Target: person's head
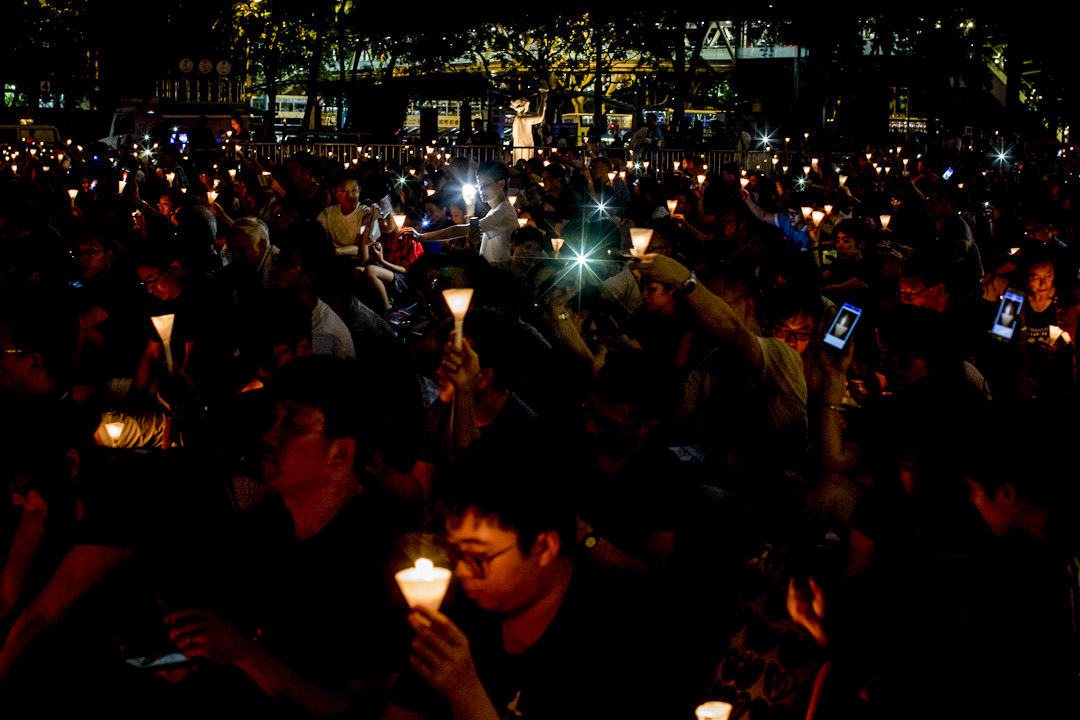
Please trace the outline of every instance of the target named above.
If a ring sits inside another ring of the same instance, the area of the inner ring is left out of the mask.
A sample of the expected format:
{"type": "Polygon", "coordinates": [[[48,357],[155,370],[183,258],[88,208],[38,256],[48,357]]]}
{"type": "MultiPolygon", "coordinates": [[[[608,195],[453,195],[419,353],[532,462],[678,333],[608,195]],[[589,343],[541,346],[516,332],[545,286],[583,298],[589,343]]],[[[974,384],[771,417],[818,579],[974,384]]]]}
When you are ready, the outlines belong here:
{"type": "Polygon", "coordinates": [[[439,486],[442,490],[437,498],[437,512],[444,522],[448,542],[454,549],[453,568],[466,594],[483,609],[503,614],[515,614],[531,607],[553,587],[559,573],[566,573],[572,565],[568,555],[574,543],[576,519],[574,511],[560,487],[556,474],[546,472],[534,461],[525,462],[520,458],[488,457],[454,465],[439,486]],[[507,482],[507,468],[513,468],[514,482],[507,482]]]}
{"type": "Polygon", "coordinates": [[[374,413],[366,411],[360,375],[352,362],[331,356],[312,355],[298,358],[283,367],[272,385],[274,404],[272,420],[263,437],[262,465],[265,482],[284,495],[319,493],[329,485],[355,483],[357,472],[369,462],[374,450],[371,438],[375,430],[374,413]]]}
{"type": "Polygon", "coordinates": [[[460,225],[467,223],[466,210],[463,200],[461,201],[455,200],[450,204],[449,209],[451,219],[454,224],[460,225]]]}
{"type": "Polygon", "coordinates": [[[238,115],[233,115],[230,119],[230,126],[234,134],[238,134],[243,132],[244,128],[242,120],[238,115]]]}
{"type": "Polygon", "coordinates": [[[961,381],[963,377],[963,359],[957,344],[956,330],[948,322],[943,314],[927,308],[905,305],[896,307],[888,319],[880,328],[880,336],[885,344],[896,390],[900,392],[920,381],[928,378],[947,383],[961,381]]]}
{"type": "Polygon", "coordinates": [[[311,325],[311,311],[291,293],[270,292],[260,314],[255,318],[255,362],[259,378],[265,382],[275,377],[282,368],[294,359],[312,354],[311,325]]]}
{"type": "Polygon", "coordinates": [[[179,204],[172,190],[168,190],[161,193],[158,199],[157,205],[158,211],[167,218],[171,219],[178,208],[179,204]]]}
{"type": "Polygon", "coordinates": [[[656,427],[665,410],[664,388],[659,384],[640,381],[642,366],[648,362],[641,351],[624,350],[610,353],[598,375],[584,404],[584,430],[593,442],[596,453],[611,459],[628,460],[635,456],[649,432],[656,427]]]}
{"type": "Polygon", "coordinates": [[[515,366],[514,359],[515,346],[513,325],[507,317],[500,313],[483,308],[479,308],[467,314],[464,329],[465,335],[479,359],[480,377],[477,387],[478,395],[494,392],[505,392],[511,383],[515,366]]]}
{"type": "Polygon", "coordinates": [[[269,232],[267,227],[260,219],[253,217],[244,217],[238,219],[229,230],[226,240],[226,246],[234,262],[245,267],[256,267],[269,247],[269,232]]]}
{"type": "Polygon", "coordinates": [[[294,154],[287,159],[286,165],[289,181],[294,184],[313,180],[313,175],[316,165],[316,159],[308,152],[302,151],[294,154]]]}
{"type": "Polygon", "coordinates": [[[782,285],[769,297],[768,314],[772,336],[783,341],[803,356],[818,329],[823,312],[823,305],[820,295],[812,289],[798,287],[794,285],[782,285]]]}
{"type": "Polygon", "coordinates": [[[96,233],[86,233],[75,242],[72,252],[76,265],[76,273],[82,280],[90,280],[103,274],[111,267],[113,256],[112,247],[96,233]]]}
{"type": "Polygon", "coordinates": [[[1045,524],[1052,508],[1064,508],[1063,517],[1075,506],[1076,494],[1067,453],[1061,452],[1075,437],[1075,424],[1070,421],[1060,423],[1025,423],[1022,418],[1050,416],[1070,418],[1067,408],[1048,406],[1046,400],[1035,401],[1005,402],[997,401],[964,429],[964,436],[958,446],[964,449],[964,472],[971,502],[995,535],[1004,535],[1013,530],[1023,530],[1041,537],[1045,532],[1045,524]],[[1028,451],[1034,447],[1047,447],[1035,468],[1028,451]]]}
{"type": "Polygon", "coordinates": [[[270,275],[269,284],[273,289],[299,291],[313,288],[334,257],[333,245],[325,229],[316,221],[302,221],[292,225],[287,234],[281,237],[280,251],[276,257],[270,275]]]}
{"type": "Polygon", "coordinates": [[[476,175],[476,179],[479,192],[479,200],[493,207],[506,199],[505,190],[509,176],[509,172],[505,164],[494,161],[486,161],[479,166],[476,175]]]}
{"type": "Polygon", "coordinates": [[[4,293],[0,298],[0,387],[16,394],[43,395],[66,383],[76,352],[79,334],[78,316],[56,297],[50,294],[34,292],[29,294],[4,293]]]}
{"type": "Polygon", "coordinates": [[[135,269],[140,282],[149,294],[159,300],[166,301],[176,298],[183,290],[185,273],[179,256],[169,248],[158,244],[141,250],[135,261],[135,269]]]}
{"type": "Polygon", "coordinates": [[[1028,260],[1026,274],[1028,291],[1033,295],[1045,296],[1053,290],[1055,278],[1054,261],[1045,253],[1032,253],[1028,260]]]}
{"type": "Polygon", "coordinates": [[[955,197],[956,192],[949,183],[943,181],[934,184],[928,194],[926,203],[927,207],[927,213],[932,219],[939,220],[954,214],[956,204],[955,197]]]}
{"type": "Polygon", "coordinates": [[[598,180],[606,184],[608,181],[608,175],[612,170],[612,165],[610,160],[605,156],[601,156],[593,159],[589,169],[594,180],[598,180]]]}
{"type": "Polygon", "coordinates": [[[347,215],[353,212],[359,204],[360,190],[358,181],[351,177],[344,177],[335,185],[335,197],[343,215],[347,215]]]}
{"type": "Polygon", "coordinates": [[[868,227],[859,220],[845,220],[838,224],[834,231],[833,236],[835,241],[838,258],[849,260],[860,260],[866,244],[868,227]]]}
{"type": "Polygon", "coordinates": [[[935,311],[940,313],[945,311],[949,300],[948,275],[950,269],[949,260],[938,253],[927,251],[917,251],[905,260],[901,267],[899,281],[899,296],[902,303],[935,311]]]}
{"type": "Polygon", "coordinates": [[[445,220],[448,214],[447,210],[443,203],[443,200],[436,195],[427,196],[424,202],[424,216],[425,226],[441,222],[445,220]]]}

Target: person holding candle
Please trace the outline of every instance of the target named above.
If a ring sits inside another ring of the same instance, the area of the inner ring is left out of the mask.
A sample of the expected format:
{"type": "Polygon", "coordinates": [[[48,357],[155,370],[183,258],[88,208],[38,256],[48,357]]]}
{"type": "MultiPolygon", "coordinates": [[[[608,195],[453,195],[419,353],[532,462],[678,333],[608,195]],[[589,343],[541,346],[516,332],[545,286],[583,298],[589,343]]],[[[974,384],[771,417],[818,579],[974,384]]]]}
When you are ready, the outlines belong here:
{"type": "Polygon", "coordinates": [[[457,719],[487,720],[518,715],[531,718],[602,717],[613,702],[633,707],[635,716],[662,717],[677,713],[667,693],[673,693],[683,678],[676,679],[680,656],[664,654],[658,625],[664,614],[644,611],[649,596],[635,577],[612,571],[601,571],[574,557],[575,516],[566,496],[542,468],[523,468],[513,482],[506,482],[502,457],[456,467],[438,504],[452,551],[452,567],[470,604],[443,612],[417,607],[408,619],[417,636],[412,644],[411,671],[402,674],[392,691],[393,701],[381,720],[412,720],[449,714],[457,719]]]}
{"type": "Polygon", "coordinates": [[[457,238],[478,236],[480,253],[488,262],[498,265],[508,264],[511,256],[510,236],[518,227],[516,212],[508,200],[505,191],[510,172],[505,165],[495,162],[484,162],[477,171],[476,178],[479,189],[479,199],[492,207],[483,218],[473,218],[466,224],[453,225],[433,232],[417,232],[415,228],[408,228],[404,231],[412,235],[420,242],[449,241],[457,238]]]}
{"type": "Polygon", "coordinates": [[[337,204],[329,206],[320,213],[316,219],[328,232],[335,245],[335,251],[337,255],[355,256],[359,254],[362,237],[366,231],[370,231],[371,241],[377,241],[381,236],[381,228],[376,225],[379,215],[377,208],[360,203],[360,187],[357,180],[346,175],[338,181],[335,187],[335,196],[337,204]]]}
{"type": "Polygon", "coordinates": [[[412,234],[403,232],[404,228],[396,226],[399,221],[404,221],[405,215],[398,216],[393,215],[377,220],[383,242],[374,242],[370,234],[366,229],[361,238],[360,261],[362,268],[362,277],[366,284],[381,301],[383,309],[388,310],[392,307],[391,294],[398,298],[407,291],[405,276],[409,267],[424,251],[422,245],[414,239],[412,234]]]}

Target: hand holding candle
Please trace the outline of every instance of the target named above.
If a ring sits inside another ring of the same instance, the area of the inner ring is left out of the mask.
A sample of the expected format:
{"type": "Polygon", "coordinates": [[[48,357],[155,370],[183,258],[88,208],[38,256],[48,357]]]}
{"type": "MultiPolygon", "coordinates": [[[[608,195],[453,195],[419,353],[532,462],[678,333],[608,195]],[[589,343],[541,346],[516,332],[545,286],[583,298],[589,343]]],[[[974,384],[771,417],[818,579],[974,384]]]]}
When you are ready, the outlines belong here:
{"type": "Polygon", "coordinates": [[[474,292],[472,288],[451,288],[443,291],[444,298],[454,318],[455,324],[455,332],[454,345],[456,350],[461,350],[464,320],[474,292]]]}

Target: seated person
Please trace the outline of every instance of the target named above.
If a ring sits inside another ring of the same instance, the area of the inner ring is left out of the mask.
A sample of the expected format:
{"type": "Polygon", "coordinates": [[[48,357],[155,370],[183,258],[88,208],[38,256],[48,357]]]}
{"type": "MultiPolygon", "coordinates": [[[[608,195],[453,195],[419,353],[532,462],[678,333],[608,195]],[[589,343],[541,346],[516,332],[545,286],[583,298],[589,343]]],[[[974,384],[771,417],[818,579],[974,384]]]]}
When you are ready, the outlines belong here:
{"type": "Polygon", "coordinates": [[[333,258],[330,242],[324,229],[319,224],[308,221],[295,224],[281,243],[281,253],[277,256],[270,278],[270,285],[273,290],[289,293],[297,297],[311,311],[312,339],[312,354],[334,356],[352,360],[356,357],[354,344],[348,328],[337,314],[317,294],[318,283],[322,274],[326,273],[333,258]]]}
{"type": "Polygon", "coordinates": [[[375,242],[366,229],[361,240],[360,259],[362,266],[362,276],[366,284],[380,300],[384,309],[389,310],[392,306],[390,290],[395,295],[401,295],[406,289],[405,275],[410,265],[424,252],[421,244],[415,240],[411,234],[403,232],[403,228],[397,228],[393,216],[379,219],[378,224],[382,229],[383,242],[375,242]]]}
{"type": "Polygon", "coordinates": [[[468,224],[453,225],[437,231],[417,233],[412,227],[407,230],[421,242],[446,241],[469,236],[472,243],[474,235],[479,241],[479,252],[488,261],[496,264],[509,262],[511,254],[510,236],[518,227],[517,214],[507,198],[505,189],[509,174],[505,164],[492,161],[482,164],[475,175],[479,191],[478,199],[492,207],[483,218],[471,220],[468,224]]]}
{"type": "MultiPolygon", "coordinates": [[[[165,618],[169,642],[187,657],[210,661],[199,669],[200,679],[167,696],[184,703],[187,709],[230,700],[267,712],[288,711],[317,716],[339,712],[368,701],[397,669],[406,649],[396,592],[387,584],[391,572],[409,562],[395,550],[394,537],[410,523],[409,512],[386,496],[364,471],[374,449],[370,440],[380,421],[376,413],[355,412],[364,402],[360,381],[351,364],[334,358],[302,357],[287,365],[274,380],[272,421],[263,435],[263,481],[275,492],[247,514],[229,517],[222,529],[197,512],[198,503],[185,502],[183,516],[173,510],[177,496],[183,501],[191,493],[162,493],[137,482],[146,472],[133,474],[108,505],[89,507],[77,542],[36,600],[16,619],[0,653],[0,678],[41,631],[57,622],[106,572],[134,556],[151,554],[154,567],[168,561],[169,572],[154,574],[171,592],[159,595],[171,610],[165,618]],[[207,530],[198,538],[170,529],[172,522],[188,522],[195,512],[207,530]],[[223,672],[213,666],[228,666],[240,672],[223,672]]],[[[186,467],[184,481],[190,487],[194,467],[186,467]]]]}
{"type": "Polygon", "coordinates": [[[335,197],[338,203],[327,208],[318,215],[317,220],[328,232],[334,244],[336,255],[358,255],[360,250],[360,239],[365,230],[371,230],[373,240],[378,240],[381,234],[379,228],[374,228],[373,224],[379,216],[378,209],[360,203],[360,189],[357,180],[351,177],[345,176],[340,179],[335,187],[335,197]]]}
{"type": "Polygon", "coordinates": [[[449,615],[417,607],[408,619],[418,636],[412,645],[411,672],[402,675],[392,691],[393,701],[383,720],[440,716],[486,720],[515,715],[532,718],[600,717],[616,702],[633,708],[635,716],[654,717],[680,714],[663,703],[664,694],[673,690],[666,673],[678,663],[661,663],[653,624],[645,621],[662,615],[641,610],[648,601],[641,591],[626,591],[637,582],[612,571],[599,571],[573,558],[575,514],[545,471],[517,464],[520,474],[508,483],[501,457],[498,462],[464,466],[447,479],[439,506],[452,552],[452,567],[470,603],[449,615]]]}

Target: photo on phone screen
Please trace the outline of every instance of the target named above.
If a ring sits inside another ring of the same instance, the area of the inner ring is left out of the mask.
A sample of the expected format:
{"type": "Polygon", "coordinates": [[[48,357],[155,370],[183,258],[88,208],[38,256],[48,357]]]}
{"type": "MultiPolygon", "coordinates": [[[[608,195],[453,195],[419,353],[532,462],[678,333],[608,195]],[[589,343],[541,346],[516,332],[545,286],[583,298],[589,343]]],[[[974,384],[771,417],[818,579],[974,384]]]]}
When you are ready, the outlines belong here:
{"type": "Polygon", "coordinates": [[[990,333],[1005,340],[1010,340],[1013,336],[1024,300],[1024,296],[1013,290],[1006,290],[1003,295],[990,333]]]}
{"type": "Polygon", "coordinates": [[[946,180],[950,179],[954,172],[953,168],[950,167],[944,171],[942,175],[942,179],[946,180]]]}
{"type": "Polygon", "coordinates": [[[180,652],[172,652],[159,657],[151,656],[124,659],[127,664],[140,669],[151,669],[155,670],[166,669],[171,669],[189,665],[193,662],[180,652]]]}
{"type": "Polygon", "coordinates": [[[827,344],[839,350],[844,350],[862,313],[862,309],[844,302],[823,340],[827,344]]]}

